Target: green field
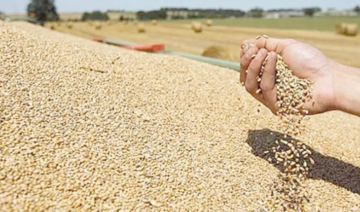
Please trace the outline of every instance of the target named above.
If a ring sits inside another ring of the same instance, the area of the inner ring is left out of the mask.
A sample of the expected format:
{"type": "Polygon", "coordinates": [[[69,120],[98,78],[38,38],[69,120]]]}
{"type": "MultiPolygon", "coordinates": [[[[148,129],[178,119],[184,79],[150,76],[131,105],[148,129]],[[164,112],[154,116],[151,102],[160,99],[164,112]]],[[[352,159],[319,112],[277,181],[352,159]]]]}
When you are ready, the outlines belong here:
{"type": "MultiPolygon", "coordinates": [[[[265,28],[288,29],[318,30],[323,31],[333,31],[338,23],[343,22],[347,22],[356,23],[360,26],[360,16],[355,16],[349,17],[351,16],[337,17],[330,16],[326,17],[315,17],[311,18],[307,17],[285,18],[277,19],[262,19],[250,18],[228,19],[217,19],[213,20],[215,25],[222,26],[233,26],[244,27],[265,28]]],[[[178,23],[185,23],[190,22],[195,20],[171,20],[173,21],[167,21],[165,22],[178,23]]],[[[204,21],[202,20],[197,20],[195,21],[204,21]]]]}

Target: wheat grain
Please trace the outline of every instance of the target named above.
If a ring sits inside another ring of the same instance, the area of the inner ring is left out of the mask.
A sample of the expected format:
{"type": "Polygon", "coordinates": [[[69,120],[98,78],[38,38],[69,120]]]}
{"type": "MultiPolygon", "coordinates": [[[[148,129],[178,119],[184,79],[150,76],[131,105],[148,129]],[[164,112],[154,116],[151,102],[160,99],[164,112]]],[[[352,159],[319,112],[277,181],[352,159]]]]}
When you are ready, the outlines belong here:
{"type": "MultiPolygon", "coordinates": [[[[281,140],[274,143],[278,146],[272,148],[272,152],[275,156],[277,164],[281,164],[284,168],[284,173],[279,174],[279,178],[274,181],[272,194],[276,201],[271,203],[269,207],[285,211],[290,209],[297,210],[303,210],[304,204],[308,199],[305,193],[300,185],[293,186],[288,183],[294,180],[300,182],[305,180],[309,171],[308,163],[314,164],[314,160],[309,155],[309,150],[307,150],[306,146],[294,140],[281,140]]],[[[276,68],[276,74],[275,85],[277,92],[277,105],[279,108],[277,115],[282,119],[285,124],[284,127],[285,137],[295,137],[300,134],[301,124],[300,124],[303,118],[303,114],[308,114],[308,111],[303,108],[304,103],[311,101],[312,82],[308,80],[299,78],[295,76],[285,63],[280,55],[277,55],[276,68]]],[[[257,81],[260,87],[261,80],[263,72],[269,57],[269,52],[266,58],[263,62],[257,81]]],[[[257,36],[256,39],[260,39],[261,37],[268,38],[268,36],[264,35],[262,36],[257,36]]],[[[256,91],[257,94],[261,93],[261,88],[256,91]]],[[[254,54],[252,58],[257,57],[254,54]]]]}

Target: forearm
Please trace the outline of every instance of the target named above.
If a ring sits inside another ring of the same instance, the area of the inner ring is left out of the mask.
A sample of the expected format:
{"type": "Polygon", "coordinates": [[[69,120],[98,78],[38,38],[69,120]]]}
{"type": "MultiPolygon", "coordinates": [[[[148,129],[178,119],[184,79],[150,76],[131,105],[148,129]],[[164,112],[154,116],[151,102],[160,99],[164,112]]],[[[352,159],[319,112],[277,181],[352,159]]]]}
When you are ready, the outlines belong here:
{"type": "Polygon", "coordinates": [[[337,69],[334,73],[335,94],[335,105],[334,109],[338,110],[358,116],[360,116],[360,69],[347,66],[338,63],[333,67],[337,69]]]}

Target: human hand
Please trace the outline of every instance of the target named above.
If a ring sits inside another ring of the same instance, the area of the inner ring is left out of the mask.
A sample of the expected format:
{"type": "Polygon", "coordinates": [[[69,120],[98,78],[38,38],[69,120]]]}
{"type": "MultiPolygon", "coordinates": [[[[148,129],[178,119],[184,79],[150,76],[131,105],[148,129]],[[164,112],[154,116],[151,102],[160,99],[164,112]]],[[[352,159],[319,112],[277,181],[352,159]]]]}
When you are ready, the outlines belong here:
{"type": "Polygon", "coordinates": [[[290,39],[275,39],[263,37],[258,39],[247,40],[243,42],[241,53],[241,71],[240,80],[250,94],[265,105],[274,113],[278,110],[277,103],[275,82],[277,54],[281,55],[284,61],[297,77],[310,80],[314,82],[312,94],[313,96],[313,101],[304,103],[303,108],[311,114],[316,114],[325,112],[334,109],[335,96],[334,69],[332,68],[335,62],[329,59],[321,52],[317,49],[309,45],[290,39]],[[263,72],[262,78],[259,84],[257,78],[260,72],[262,64],[266,57],[268,52],[270,52],[268,59],[263,72]],[[255,92],[261,88],[261,93],[255,92]],[[252,57],[255,53],[257,57],[252,57]]]}

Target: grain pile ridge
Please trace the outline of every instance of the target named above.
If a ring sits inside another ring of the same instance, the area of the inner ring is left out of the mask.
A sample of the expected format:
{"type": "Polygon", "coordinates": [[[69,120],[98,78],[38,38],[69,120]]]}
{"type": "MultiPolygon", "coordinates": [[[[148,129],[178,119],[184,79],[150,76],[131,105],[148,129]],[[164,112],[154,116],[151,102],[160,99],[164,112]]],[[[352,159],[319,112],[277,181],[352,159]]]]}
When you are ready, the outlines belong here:
{"type": "MultiPolygon", "coordinates": [[[[237,72],[177,57],[154,55],[123,50],[118,48],[62,34],[25,23],[0,23],[0,211],[211,211],[261,211],[267,206],[268,190],[280,171],[261,156],[266,145],[271,144],[275,135],[282,130],[274,116],[240,88],[237,72]]],[[[319,208],[323,211],[356,211],[360,201],[355,175],[360,165],[359,150],[352,146],[359,142],[359,128],[348,126],[359,126],[360,120],[344,114],[332,113],[308,121],[314,135],[303,133],[298,138],[316,151],[312,151],[319,171],[304,182],[303,187],[310,193],[312,202],[311,209],[319,208]],[[344,184],[343,176],[352,181],[344,184]],[[328,175],[334,172],[344,175],[328,175]],[[335,125],[346,120],[344,125],[335,125]],[[352,153],[342,155],[342,151],[352,153]]]]}

